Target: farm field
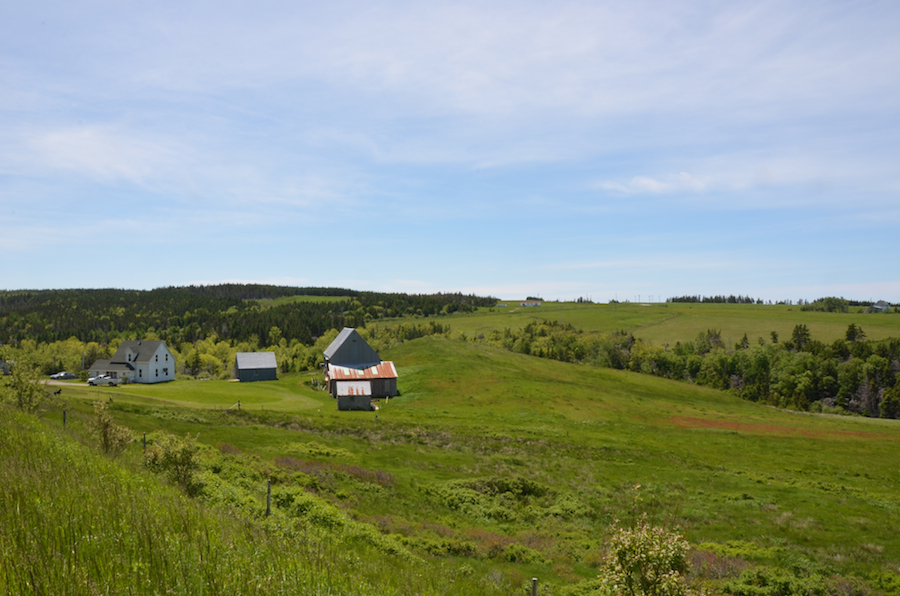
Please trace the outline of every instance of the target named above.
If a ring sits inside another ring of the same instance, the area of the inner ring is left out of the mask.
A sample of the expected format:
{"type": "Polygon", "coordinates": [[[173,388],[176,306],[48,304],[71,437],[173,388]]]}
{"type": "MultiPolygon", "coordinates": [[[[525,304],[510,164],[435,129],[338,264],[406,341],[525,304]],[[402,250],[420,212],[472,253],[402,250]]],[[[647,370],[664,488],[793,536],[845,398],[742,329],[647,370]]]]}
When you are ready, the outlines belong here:
{"type": "Polygon", "coordinates": [[[709,329],[719,329],[726,345],[732,345],[746,334],[752,343],[761,338],[769,342],[773,330],[783,339],[789,338],[795,325],[806,324],[812,338],[827,343],[844,337],[849,324],[861,325],[870,341],[900,336],[900,314],[872,314],[855,312],[841,313],[802,312],[799,306],[777,305],[672,303],[651,303],[590,304],[567,302],[545,302],[539,307],[520,307],[518,301],[508,301],[505,308],[481,308],[476,312],[434,318],[469,336],[486,335],[496,329],[525,327],[528,323],[548,320],[564,322],[584,331],[606,333],[624,330],[652,344],[659,345],[690,341],[709,329]]]}
{"type": "Polygon", "coordinates": [[[302,302],[325,303],[339,302],[350,299],[346,296],[330,296],[308,295],[297,295],[293,296],[285,296],[272,299],[256,299],[255,301],[262,307],[273,307],[302,302]]]}
{"type": "MultiPolygon", "coordinates": [[[[223,381],[179,381],[162,385],[132,385],[116,388],[63,387],[71,408],[86,417],[92,401],[106,398],[117,421],[137,434],[191,434],[215,456],[258,471],[256,484],[242,489],[260,504],[264,497],[263,470],[286,488],[298,482],[361,522],[401,541],[417,554],[508,587],[519,586],[533,575],[559,590],[595,575],[612,520],[631,518],[634,504],[660,524],[680,527],[695,548],[695,562],[704,570],[696,579],[715,589],[755,565],[813,578],[853,578],[890,591],[900,583],[900,480],[897,473],[900,421],[815,415],[778,410],[706,388],[644,375],[540,359],[468,342],[430,336],[402,344],[381,355],[397,362],[402,395],[383,404],[377,412],[338,412],[331,397],[308,386],[309,375],[291,374],[276,382],[242,384],[223,381]]],[[[564,309],[561,318],[594,331],[605,321],[605,305],[564,309]]],[[[485,313],[448,319],[455,330],[492,320],[527,321],[522,313],[485,313]]],[[[634,320],[647,330],[667,323],[657,312],[634,305],[634,320]]],[[[736,317],[726,308],[719,320],[755,321],[753,314],[736,317]]],[[[688,322],[665,333],[691,333],[688,322]]],[[[783,311],[786,327],[796,314],[816,315],[783,311]]],[[[770,311],[759,320],[768,327],[773,319],[770,311]]]]}

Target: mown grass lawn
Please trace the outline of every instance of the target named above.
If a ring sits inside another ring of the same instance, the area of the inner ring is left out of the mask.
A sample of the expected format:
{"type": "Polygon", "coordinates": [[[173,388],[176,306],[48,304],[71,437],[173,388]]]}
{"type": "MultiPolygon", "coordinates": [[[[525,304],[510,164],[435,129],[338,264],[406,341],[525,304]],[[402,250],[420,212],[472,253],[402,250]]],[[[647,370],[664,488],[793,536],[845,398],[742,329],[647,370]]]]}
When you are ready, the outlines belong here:
{"type": "Polygon", "coordinates": [[[240,383],[235,381],[215,380],[185,380],[156,384],[142,384],[134,383],[113,387],[86,387],[74,384],[64,388],[67,394],[94,399],[110,399],[130,403],[149,403],[187,406],[185,407],[219,409],[238,408],[238,402],[244,408],[286,411],[300,411],[321,407],[321,392],[315,392],[305,384],[309,375],[289,374],[274,382],[240,383]]]}

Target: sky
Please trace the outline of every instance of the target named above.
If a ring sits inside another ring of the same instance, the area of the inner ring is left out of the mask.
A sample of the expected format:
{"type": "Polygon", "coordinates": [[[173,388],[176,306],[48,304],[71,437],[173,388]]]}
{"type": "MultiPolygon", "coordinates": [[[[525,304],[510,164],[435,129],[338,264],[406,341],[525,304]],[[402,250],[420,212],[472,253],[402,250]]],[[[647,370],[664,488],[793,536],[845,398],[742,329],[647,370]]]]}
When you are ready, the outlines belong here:
{"type": "Polygon", "coordinates": [[[892,1],[669,1],[445,2],[163,1],[71,1],[3,2],[0,11],[0,289],[160,287],[237,282],[411,293],[462,292],[510,298],[659,301],[671,296],[732,294],[777,301],[833,296],[900,302],[900,5],[892,1]]]}

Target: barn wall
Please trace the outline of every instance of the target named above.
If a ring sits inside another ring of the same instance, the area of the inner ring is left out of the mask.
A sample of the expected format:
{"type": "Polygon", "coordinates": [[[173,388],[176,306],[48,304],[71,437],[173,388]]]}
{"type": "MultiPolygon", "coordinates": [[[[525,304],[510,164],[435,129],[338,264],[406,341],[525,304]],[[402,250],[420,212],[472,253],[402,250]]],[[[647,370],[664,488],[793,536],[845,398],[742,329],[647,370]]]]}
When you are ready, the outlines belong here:
{"type": "Polygon", "coordinates": [[[338,410],[354,410],[371,411],[375,408],[372,407],[370,396],[340,396],[337,398],[338,406],[338,410]]]}
{"type": "Polygon", "coordinates": [[[397,396],[397,379],[393,378],[387,379],[374,379],[371,381],[372,393],[372,397],[393,397],[397,396]]]}
{"type": "Polygon", "coordinates": [[[277,368],[269,368],[267,369],[242,369],[238,371],[238,377],[241,382],[247,382],[262,381],[277,380],[277,368]]]}

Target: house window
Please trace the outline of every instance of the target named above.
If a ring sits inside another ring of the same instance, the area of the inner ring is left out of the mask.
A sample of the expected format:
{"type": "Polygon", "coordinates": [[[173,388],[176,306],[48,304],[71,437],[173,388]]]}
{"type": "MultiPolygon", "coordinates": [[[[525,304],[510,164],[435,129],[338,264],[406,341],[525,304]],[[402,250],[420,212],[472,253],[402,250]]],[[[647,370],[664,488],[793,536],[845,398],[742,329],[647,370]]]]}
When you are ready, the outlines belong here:
{"type": "Polygon", "coordinates": [[[168,368],[164,368],[163,370],[163,374],[164,376],[168,376],[168,368]]]}
{"type": "Polygon", "coordinates": [[[139,377],[142,377],[142,369],[139,369],[139,377]]]}
{"type": "Polygon", "coordinates": [[[168,354],[165,355],[165,360],[168,361],[168,354]]]}
{"type": "Polygon", "coordinates": [[[155,357],[155,361],[158,362],[158,353],[155,357]]]}
{"type": "Polygon", "coordinates": [[[158,377],[159,375],[159,369],[155,369],[155,376],[158,377]]]}

